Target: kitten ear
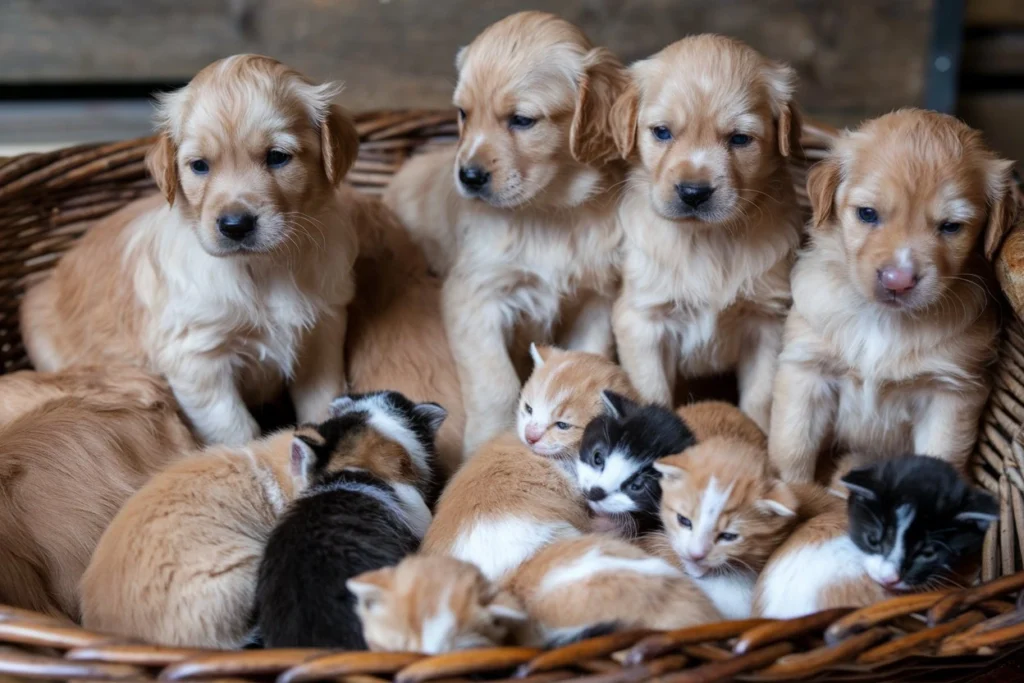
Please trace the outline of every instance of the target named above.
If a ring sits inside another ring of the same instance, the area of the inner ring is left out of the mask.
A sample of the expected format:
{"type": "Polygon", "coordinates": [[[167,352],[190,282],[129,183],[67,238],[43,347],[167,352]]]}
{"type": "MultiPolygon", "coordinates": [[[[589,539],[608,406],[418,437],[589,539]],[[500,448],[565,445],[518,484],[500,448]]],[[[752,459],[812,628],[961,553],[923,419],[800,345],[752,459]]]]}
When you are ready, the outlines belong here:
{"type": "Polygon", "coordinates": [[[624,396],[610,390],[604,390],[601,395],[606,413],[617,420],[622,420],[635,412],[639,407],[635,402],[624,396]]]}
{"type": "Polygon", "coordinates": [[[369,610],[378,606],[383,595],[392,588],[394,568],[389,567],[364,573],[348,580],[345,585],[364,609],[369,610]]]}
{"type": "Polygon", "coordinates": [[[316,461],[316,454],[312,446],[299,436],[294,436],[291,443],[290,467],[292,476],[301,481],[303,485],[308,481],[310,473],[316,461]]]}
{"type": "Polygon", "coordinates": [[[677,464],[667,462],[668,458],[653,462],[652,467],[661,474],[664,483],[671,483],[681,480],[687,474],[686,470],[681,467],[677,464]]]}
{"type": "Polygon", "coordinates": [[[550,348],[545,346],[538,347],[535,343],[531,342],[530,347],[530,355],[534,364],[534,369],[538,369],[544,366],[548,356],[550,355],[550,348]]]}
{"type": "Polygon", "coordinates": [[[852,495],[857,495],[867,500],[872,501],[877,500],[877,495],[873,489],[875,482],[872,468],[862,468],[853,470],[847,474],[840,480],[848,489],[852,495]]]}
{"type": "Polygon", "coordinates": [[[497,592],[489,604],[486,605],[486,609],[495,621],[514,623],[522,623],[527,621],[528,617],[519,601],[513,595],[507,591],[502,590],[497,592]]]}
{"type": "Polygon", "coordinates": [[[442,425],[448,414],[445,408],[438,404],[433,402],[423,402],[415,405],[413,409],[414,414],[426,420],[432,432],[436,433],[442,425]]]}
{"type": "Polygon", "coordinates": [[[329,416],[333,418],[355,411],[356,402],[352,397],[345,395],[336,398],[330,403],[329,410],[329,416]]]}
{"type": "Polygon", "coordinates": [[[999,518],[999,508],[998,503],[994,496],[985,491],[974,490],[970,495],[967,503],[962,511],[954,519],[961,522],[976,522],[980,530],[985,531],[990,524],[999,518]]]}
{"type": "Polygon", "coordinates": [[[765,496],[755,504],[757,508],[763,511],[783,517],[795,517],[799,506],[799,500],[789,485],[779,479],[769,484],[769,489],[765,496]]]}

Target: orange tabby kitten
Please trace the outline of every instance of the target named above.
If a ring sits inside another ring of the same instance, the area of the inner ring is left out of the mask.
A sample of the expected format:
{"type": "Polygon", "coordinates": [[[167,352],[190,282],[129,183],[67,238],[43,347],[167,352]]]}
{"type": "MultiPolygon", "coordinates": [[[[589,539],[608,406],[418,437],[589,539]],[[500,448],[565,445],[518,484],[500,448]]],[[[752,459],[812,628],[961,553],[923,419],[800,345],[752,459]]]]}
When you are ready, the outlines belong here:
{"type": "Polygon", "coordinates": [[[608,536],[591,534],[552,543],[533,556],[498,586],[491,585],[474,565],[449,558],[412,556],[395,567],[367,573],[349,581],[349,587],[358,597],[357,608],[370,649],[437,653],[509,643],[533,647],[551,647],[571,642],[596,629],[619,628],[676,629],[720,620],[720,614],[692,580],[666,560],[649,555],[632,544],[608,536]]]}
{"type": "Polygon", "coordinates": [[[601,392],[606,389],[635,400],[639,398],[624,369],[602,356],[582,351],[567,351],[555,347],[530,345],[530,353],[535,366],[520,395],[516,428],[519,439],[538,455],[568,461],[576,461],[585,426],[604,410],[601,392]]]}
{"type": "MultiPolygon", "coordinates": [[[[759,570],[800,519],[801,497],[772,470],[764,447],[736,437],[713,436],[679,454],[658,461],[654,466],[662,475],[661,517],[664,529],[648,538],[649,547],[663,556],[672,556],[708,595],[727,619],[745,618],[750,615],[754,584],[759,570]]],[[[808,493],[808,497],[827,494],[808,493]]]]}

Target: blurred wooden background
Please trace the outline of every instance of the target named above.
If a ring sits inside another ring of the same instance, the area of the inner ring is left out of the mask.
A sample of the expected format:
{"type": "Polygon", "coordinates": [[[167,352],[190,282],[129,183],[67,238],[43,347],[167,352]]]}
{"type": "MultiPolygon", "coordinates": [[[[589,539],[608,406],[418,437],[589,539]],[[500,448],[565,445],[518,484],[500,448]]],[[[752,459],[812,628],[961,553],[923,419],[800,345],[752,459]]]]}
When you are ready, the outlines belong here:
{"type": "MultiPolygon", "coordinates": [[[[802,78],[798,98],[809,114],[836,125],[848,125],[903,105],[926,104],[934,70],[937,7],[947,0],[654,0],[363,0],[0,0],[0,144],[41,142],[57,138],[100,139],[141,134],[148,128],[147,93],[181,84],[206,63],[236,52],[260,52],[279,58],[318,79],[337,79],[347,83],[342,102],[355,109],[448,106],[454,79],[453,54],[488,23],[526,7],[553,11],[582,26],[595,42],[612,48],[628,62],[646,56],[688,33],[712,31],[736,35],[768,55],[792,63],[802,78]]],[[[986,35],[1024,22],[1024,0],[970,0],[958,26],[981,27],[973,39],[963,43],[964,64],[991,79],[993,70],[1024,72],[1024,33],[1001,34],[993,43],[986,35]]],[[[963,114],[992,126],[1015,111],[1005,100],[978,89],[963,99],[963,114]]],[[[951,63],[955,80],[958,59],[951,63]]]]}

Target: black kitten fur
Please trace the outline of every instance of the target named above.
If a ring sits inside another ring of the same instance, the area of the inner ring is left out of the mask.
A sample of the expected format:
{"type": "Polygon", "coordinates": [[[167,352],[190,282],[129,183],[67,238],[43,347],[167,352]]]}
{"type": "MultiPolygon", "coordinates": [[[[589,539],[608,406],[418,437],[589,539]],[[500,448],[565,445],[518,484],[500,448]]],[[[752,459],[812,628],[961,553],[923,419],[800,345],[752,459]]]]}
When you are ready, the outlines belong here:
{"type": "Polygon", "coordinates": [[[606,413],[591,421],[584,430],[577,470],[578,481],[594,512],[603,515],[631,514],[636,533],[659,528],[660,476],[652,466],[657,459],[682,451],[695,443],[695,438],[687,426],[674,412],[657,405],[642,406],[612,391],[603,391],[606,413]]]}
{"type": "Polygon", "coordinates": [[[936,458],[925,456],[903,456],[850,472],[843,480],[850,491],[849,505],[850,537],[861,550],[868,555],[867,568],[873,579],[892,588],[904,590],[925,587],[928,582],[956,569],[962,561],[979,554],[986,529],[999,513],[995,498],[983,490],[970,487],[951,465],[936,458]]]}
{"type": "Polygon", "coordinates": [[[284,516],[270,537],[260,569],[257,592],[260,636],[267,647],[318,647],[363,650],[367,648],[355,609],[355,598],[344,585],[347,580],[364,572],[394,565],[418,548],[419,540],[395,510],[399,502],[386,482],[365,471],[342,471],[328,476],[304,497],[298,500],[284,516]],[[381,501],[381,495],[392,499],[391,505],[381,501]]]}

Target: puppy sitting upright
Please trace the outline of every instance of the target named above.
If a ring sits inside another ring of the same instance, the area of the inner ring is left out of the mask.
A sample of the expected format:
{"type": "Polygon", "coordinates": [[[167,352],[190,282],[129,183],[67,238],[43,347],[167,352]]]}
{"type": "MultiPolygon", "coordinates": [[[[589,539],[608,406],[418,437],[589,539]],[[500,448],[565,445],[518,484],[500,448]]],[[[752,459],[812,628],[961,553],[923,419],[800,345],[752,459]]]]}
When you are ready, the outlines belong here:
{"type": "Polygon", "coordinates": [[[443,293],[444,315],[467,411],[465,447],[466,454],[513,424],[520,380],[509,346],[516,336],[543,341],[557,335],[560,346],[609,354],[612,348],[610,309],[618,278],[617,258],[621,236],[614,216],[621,173],[607,120],[616,97],[625,87],[625,72],[608,50],[594,48],[578,28],[546,12],[523,12],[491,25],[456,57],[459,78],[453,101],[460,109],[460,140],[457,150],[416,157],[397,174],[385,198],[424,249],[435,271],[448,274],[443,293]]]}
{"type": "Polygon", "coordinates": [[[287,381],[300,422],[324,418],[331,399],[344,391],[341,346],[345,329],[344,307],[353,293],[351,270],[357,244],[344,203],[334,195],[357,152],[358,138],[350,119],[329,102],[338,89],[332,84],[316,85],[273,59],[241,54],[215,63],[201,71],[187,87],[164,96],[159,106],[160,136],[146,161],[164,196],[139,201],[98,224],[63,258],[49,278],[28,292],[22,310],[23,333],[31,360],[38,369],[55,370],[79,363],[137,362],[167,377],[177,398],[202,440],[240,445],[258,436],[258,426],[246,408],[273,398],[287,381]]]}
{"type": "Polygon", "coordinates": [[[831,154],[810,171],[807,190],[813,206],[812,243],[793,271],[793,307],[786,324],[786,341],[776,379],[769,445],[771,458],[786,479],[797,482],[814,478],[817,457],[831,446],[892,457],[910,452],[935,456],[963,469],[976,437],[979,418],[991,386],[987,365],[996,359],[997,309],[988,294],[984,274],[1016,212],[1009,163],[999,159],[983,144],[980,134],[951,116],[908,108],[879,118],[839,137],[831,154]]]}
{"type": "Polygon", "coordinates": [[[633,85],[615,104],[613,119],[621,154],[636,161],[619,213],[626,236],[622,293],[616,303],[613,321],[620,359],[644,400],[670,405],[676,393],[677,374],[690,378],[735,370],[739,379],[740,407],[767,431],[773,380],[786,312],[790,302],[789,273],[800,236],[800,216],[785,159],[799,139],[799,126],[791,100],[795,78],[791,68],[768,60],[737,40],[713,35],[700,35],[678,41],[654,56],[631,66],[633,85]]]}

